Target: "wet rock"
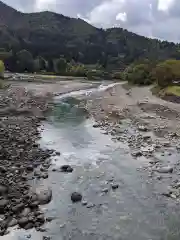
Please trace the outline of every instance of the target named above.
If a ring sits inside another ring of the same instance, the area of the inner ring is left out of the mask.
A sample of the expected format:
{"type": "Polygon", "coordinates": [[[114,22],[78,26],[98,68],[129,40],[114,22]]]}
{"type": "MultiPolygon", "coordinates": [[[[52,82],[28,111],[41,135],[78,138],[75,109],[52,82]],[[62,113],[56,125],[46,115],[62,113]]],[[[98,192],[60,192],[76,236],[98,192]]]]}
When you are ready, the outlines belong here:
{"type": "Polygon", "coordinates": [[[64,172],[69,173],[73,172],[73,168],[69,165],[65,165],[61,166],[61,171],[64,172]]]}
{"type": "Polygon", "coordinates": [[[119,188],[119,185],[117,184],[112,184],[112,186],[111,186],[113,190],[115,190],[119,188]]]}
{"type": "Polygon", "coordinates": [[[101,127],[101,124],[99,123],[95,123],[93,126],[93,128],[97,128],[101,127]]]}
{"type": "Polygon", "coordinates": [[[103,188],[105,189],[102,189],[103,194],[104,193],[108,193],[109,189],[107,188],[103,188]]]}
{"type": "Polygon", "coordinates": [[[86,201],[82,201],[82,205],[85,206],[89,203],[86,201]]]}
{"type": "Polygon", "coordinates": [[[60,157],[61,153],[56,151],[55,153],[58,157],[59,155],[60,157]]]}
{"type": "Polygon", "coordinates": [[[19,219],[18,222],[19,226],[23,228],[29,223],[29,219],[27,217],[23,217],[19,219]]]}
{"type": "Polygon", "coordinates": [[[41,215],[38,215],[36,219],[37,219],[38,222],[43,223],[45,222],[45,218],[43,214],[39,214],[41,215]]]}
{"type": "Polygon", "coordinates": [[[51,202],[52,198],[52,190],[49,188],[43,187],[41,188],[36,190],[37,197],[37,201],[38,200],[40,205],[49,204],[47,203],[51,202]]]}
{"type": "Polygon", "coordinates": [[[165,167],[162,167],[157,169],[157,172],[162,173],[172,173],[173,171],[173,167],[169,166],[165,167]]]}
{"type": "Polygon", "coordinates": [[[92,203],[88,203],[86,207],[88,208],[92,208],[96,205],[92,203]]]}
{"type": "Polygon", "coordinates": [[[143,155],[141,151],[135,151],[130,154],[134,157],[141,157],[143,155]]]}
{"type": "Polygon", "coordinates": [[[48,173],[44,173],[43,175],[42,173],[42,178],[45,179],[47,179],[49,177],[48,173]]]}
{"type": "Polygon", "coordinates": [[[75,192],[71,194],[71,201],[75,203],[76,202],[80,202],[82,199],[82,195],[80,193],[76,192],[75,192]]]}
{"type": "Polygon", "coordinates": [[[170,197],[172,193],[173,192],[163,192],[162,195],[166,197],[170,197]]]}
{"type": "Polygon", "coordinates": [[[51,240],[51,237],[47,236],[43,236],[43,240],[51,240]]]}

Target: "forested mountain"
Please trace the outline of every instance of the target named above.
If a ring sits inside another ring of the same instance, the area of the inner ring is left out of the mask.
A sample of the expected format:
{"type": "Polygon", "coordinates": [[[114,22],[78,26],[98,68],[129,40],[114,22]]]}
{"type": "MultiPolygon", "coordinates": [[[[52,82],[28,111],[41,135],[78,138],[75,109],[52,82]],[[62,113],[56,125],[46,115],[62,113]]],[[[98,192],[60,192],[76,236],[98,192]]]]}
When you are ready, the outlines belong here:
{"type": "Polygon", "coordinates": [[[124,66],[137,60],[147,58],[151,60],[160,60],[170,58],[180,58],[179,47],[180,46],[173,43],[169,43],[165,41],[162,42],[158,40],[146,38],[130,32],[121,28],[113,28],[105,30],[96,28],[82,20],[63,16],[63,15],[51,12],[29,13],[22,13],[8,6],[2,2],[0,2],[0,47],[2,51],[1,56],[3,56],[3,52],[12,55],[6,62],[10,60],[9,67],[15,59],[17,53],[23,49],[25,49],[31,53],[34,58],[40,56],[48,61],[63,56],[68,61],[72,60],[86,64],[94,64],[98,63],[107,68],[123,68],[124,66]]]}

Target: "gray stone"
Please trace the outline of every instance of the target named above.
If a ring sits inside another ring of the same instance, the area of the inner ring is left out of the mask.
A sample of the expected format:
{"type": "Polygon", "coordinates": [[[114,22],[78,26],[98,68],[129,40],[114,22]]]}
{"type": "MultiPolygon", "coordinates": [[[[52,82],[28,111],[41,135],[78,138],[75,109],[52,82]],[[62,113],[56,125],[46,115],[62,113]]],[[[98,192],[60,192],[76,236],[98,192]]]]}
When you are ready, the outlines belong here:
{"type": "Polygon", "coordinates": [[[0,199],[0,214],[5,212],[5,209],[9,202],[8,200],[4,199],[0,199]]]}
{"type": "Polygon", "coordinates": [[[12,207],[12,211],[16,213],[21,212],[24,208],[24,204],[22,203],[17,204],[16,206],[12,207]]]}
{"type": "Polygon", "coordinates": [[[104,193],[106,193],[110,190],[107,188],[106,188],[102,189],[103,194],[104,193]]]}
{"type": "Polygon", "coordinates": [[[86,207],[88,208],[92,208],[96,205],[92,203],[89,203],[89,205],[88,203],[86,207]]]}
{"type": "Polygon", "coordinates": [[[82,195],[80,193],[76,192],[75,192],[71,194],[71,198],[72,202],[76,203],[74,202],[78,202],[82,201],[82,195]]]}
{"type": "Polygon", "coordinates": [[[0,194],[1,196],[7,194],[8,192],[8,188],[6,186],[2,185],[0,185],[0,194]]]}
{"type": "Polygon", "coordinates": [[[117,184],[112,184],[112,189],[114,190],[120,187],[119,186],[118,184],[117,184]]]}
{"type": "Polygon", "coordinates": [[[143,155],[141,151],[135,151],[130,154],[134,157],[141,157],[143,155]]]}
{"type": "Polygon", "coordinates": [[[30,208],[26,208],[21,212],[20,216],[25,217],[26,217],[30,214],[31,210],[30,208]]]}
{"type": "Polygon", "coordinates": [[[147,127],[143,125],[139,125],[138,128],[139,131],[143,131],[144,132],[148,131],[148,128],[147,127]]]}
{"type": "Polygon", "coordinates": [[[17,221],[19,222],[18,223],[20,227],[24,227],[29,223],[29,219],[27,217],[23,217],[17,221]]]}
{"type": "Polygon", "coordinates": [[[14,218],[12,219],[11,220],[8,224],[8,227],[13,227],[17,225],[18,223],[18,221],[14,218]]]}
{"type": "Polygon", "coordinates": [[[38,200],[40,205],[49,204],[47,203],[51,202],[52,198],[52,190],[49,188],[43,187],[36,190],[37,197],[37,201],[38,200]]]}
{"type": "Polygon", "coordinates": [[[61,166],[61,171],[64,172],[69,173],[73,172],[73,168],[69,165],[65,165],[61,166]]]}
{"type": "Polygon", "coordinates": [[[173,167],[167,166],[165,167],[159,168],[158,167],[157,172],[162,173],[172,173],[173,171],[173,167]]]}

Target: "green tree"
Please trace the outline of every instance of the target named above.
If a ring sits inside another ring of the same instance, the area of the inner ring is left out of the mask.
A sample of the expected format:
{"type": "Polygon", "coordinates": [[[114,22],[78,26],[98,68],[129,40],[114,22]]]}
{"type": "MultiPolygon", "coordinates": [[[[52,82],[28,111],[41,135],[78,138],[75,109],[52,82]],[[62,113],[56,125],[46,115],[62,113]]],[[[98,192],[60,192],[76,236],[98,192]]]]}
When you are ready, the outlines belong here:
{"type": "Polygon", "coordinates": [[[17,53],[17,68],[18,68],[17,70],[21,72],[27,71],[29,72],[33,72],[34,70],[34,62],[32,54],[26,50],[21,50],[21,51],[17,53]]]}
{"type": "Polygon", "coordinates": [[[59,58],[61,59],[57,59],[55,62],[55,72],[61,74],[65,73],[67,68],[67,63],[65,59],[63,58],[59,58]]]}
{"type": "Polygon", "coordinates": [[[154,78],[157,82],[158,85],[162,87],[165,87],[172,84],[175,81],[179,81],[180,79],[180,60],[175,60],[171,59],[173,60],[167,60],[158,64],[157,65],[154,69],[152,73],[152,74],[154,78]]]}
{"type": "Polygon", "coordinates": [[[132,64],[125,69],[122,75],[123,79],[124,80],[134,84],[145,85],[151,84],[153,81],[152,74],[151,76],[152,66],[149,64],[144,63],[140,64],[136,64],[138,65],[132,64]]]}

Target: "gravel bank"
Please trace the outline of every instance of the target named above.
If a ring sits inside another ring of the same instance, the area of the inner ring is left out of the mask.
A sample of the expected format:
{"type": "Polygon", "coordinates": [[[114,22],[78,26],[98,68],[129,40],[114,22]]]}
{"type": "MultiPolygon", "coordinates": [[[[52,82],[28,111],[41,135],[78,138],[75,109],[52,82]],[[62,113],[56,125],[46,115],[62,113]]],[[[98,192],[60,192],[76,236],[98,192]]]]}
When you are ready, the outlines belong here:
{"type": "Polygon", "coordinates": [[[38,166],[42,164],[44,177],[50,165],[49,158],[53,151],[49,150],[42,150],[36,142],[39,137],[38,127],[42,119],[44,119],[44,114],[49,110],[48,100],[52,99],[50,95],[40,96],[34,96],[31,92],[27,92],[22,88],[12,88],[14,89],[9,89],[2,93],[0,97],[0,234],[1,236],[7,233],[7,228],[17,225],[20,227],[27,229],[34,227],[39,228],[46,220],[43,214],[39,209],[39,205],[49,202],[52,196],[50,190],[40,193],[33,193],[27,181],[33,177],[34,177],[34,169],[38,166]]]}

